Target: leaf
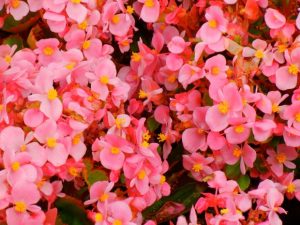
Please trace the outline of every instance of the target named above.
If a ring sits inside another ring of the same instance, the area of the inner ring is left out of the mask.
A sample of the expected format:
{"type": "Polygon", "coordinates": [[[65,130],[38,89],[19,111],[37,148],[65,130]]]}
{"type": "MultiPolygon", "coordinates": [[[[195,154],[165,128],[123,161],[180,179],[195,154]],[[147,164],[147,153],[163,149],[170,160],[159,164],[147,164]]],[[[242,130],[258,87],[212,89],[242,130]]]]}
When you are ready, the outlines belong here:
{"type": "Polygon", "coordinates": [[[147,128],[148,128],[150,132],[154,132],[160,125],[154,118],[155,117],[149,117],[146,122],[147,126],[147,128]]]}
{"type": "Polygon", "coordinates": [[[83,206],[81,202],[77,199],[69,196],[66,196],[66,197],[56,200],[55,205],[57,208],[59,217],[64,224],[73,225],[92,225],[93,223],[88,219],[86,211],[83,206]]]}
{"type": "Polygon", "coordinates": [[[227,177],[227,178],[236,180],[240,175],[241,174],[240,171],[240,162],[235,163],[237,164],[231,165],[226,165],[225,169],[225,173],[227,177]]]}
{"type": "Polygon", "coordinates": [[[232,54],[232,55],[236,55],[240,53],[243,49],[243,47],[236,42],[228,38],[225,39],[226,50],[232,54]]]}
{"type": "Polygon", "coordinates": [[[213,105],[213,101],[210,97],[208,92],[205,92],[203,96],[202,100],[204,104],[204,105],[208,106],[212,106],[213,105]]]}
{"type": "Polygon", "coordinates": [[[24,47],[22,38],[18,35],[11,35],[3,40],[3,44],[6,44],[12,47],[12,46],[16,45],[17,47],[17,51],[22,49],[24,47]]]}
{"type": "Polygon", "coordinates": [[[4,23],[1,29],[1,30],[12,33],[19,33],[27,29],[37,22],[40,17],[40,15],[41,14],[37,13],[30,12],[29,14],[19,21],[16,21],[10,14],[4,21],[4,23]]]}
{"type": "Polygon", "coordinates": [[[250,183],[250,177],[247,175],[243,175],[242,177],[241,175],[237,181],[240,187],[243,191],[247,189],[249,187],[250,183]]]}
{"type": "Polygon", "coordinates": [[[143,215],[144,219],[153,219],[160,223],[164,222],[177,217],[190,210],[191,206],[197,201],[203,191],[205,190],[206,186],[199,184],[201,183],[192,182],[181,186],[173,193],[170,196],[164,197],[147,208],[143,211],[143,215]]]}
{"type": "Polygon", "coordinates": [[[101,169],[97,168],[94,168],[93,161],[87,158],[86,157],[83,161],[85,165],[85,167],[83,171],[83,177],[87,184],[90,186],[95,183],[95,182],[100,181],[108,180],[108,177],[105,171],[101,169]]]}

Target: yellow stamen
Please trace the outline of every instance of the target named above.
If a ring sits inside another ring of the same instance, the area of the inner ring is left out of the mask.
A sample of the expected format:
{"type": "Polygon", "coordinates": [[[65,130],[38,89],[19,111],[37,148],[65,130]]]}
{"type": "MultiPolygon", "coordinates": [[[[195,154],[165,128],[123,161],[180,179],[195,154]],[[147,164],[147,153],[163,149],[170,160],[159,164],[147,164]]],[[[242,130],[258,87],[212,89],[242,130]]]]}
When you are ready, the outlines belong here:
{"type": "Polygon", "coordinates": [[[300,113],[297,113],[295,116],[295,118],[296,122],[300,122],[300,113]]]}
{"type": "Polygon", "coordinates": [[[78,172],[77,168],[73,167],[71,167],[68,169],[68,173],[74,177],[77,177],[79,175],[78,172]]]}
{"type": "Polygon", "coordinates": [[[57,144],[56,138],[50,138],[52,137],[48,138],[47,139],[47,147],[50,148],[54,148],[57,144]]]}
{"type": "Polygon", "coordinates": [[[166,179],[167,178],[163,175],[161,175],[160,181],[160,185],[161,184],[165,183],[166,179]]]}
{"type": "Polygon", "coordinates": [[[105,85],[109,83],[109,77],[106,75],[104,75],[100,77],[100,82],[105,85]]]}
{"type": "Polygon", "coordinates": [[[43,50],[44,55],[49,56],[53,55],[54,51],[54,49],[52,47],[48,46],[49,47],[45,47],[43,50]]]}
{"type": "Polygon", "coordinates": [[[174,74],[172,74],[167,77],[167,81],[170,83],[174,83],[177,79],[176,75],[174,74]]]}
{"type": "Polygon", "coordinates": [[[15,208],[14,206],[15,211],[19,212],[20,213],[24,213],[26,211],[27,207],[24,201],[18,201],[16,202],[15,203],[15,208]]]}
{"type": "Polygon", "coordinates": [[[116,118],[115,121],[116,126],[119,130],[121,128],[126,121],[126,119],[124,118],[116,118]]]}
{"type": "Polygon", "coordinates": [[[159,135],[158,133],[158,138],[157,138],[159,142],[163,142],[167,140],[167,135],[166,135],[162,133],[160,133],[159,135]]]}
{"type": "Polygon", "coordinates": [[[259,59],[262,59],[264,56],[264,52],[263,51],[259,49],[259,51],[258,49],[255,53],[255,57],[259,59]]]}
{"type": "Polygon", "coordinates": [[[11,3],[12,8],[16,9],[17,8],[20,6],[20,1],[18,0],[12,0],[11,3]]]}
{"type": "Polygon", "coordinates": [[[134,12],[134,10],[132,6],[127,6],[126,11],[128,14],[133,14],[134,12]]]}
{"type": "Polygon", "coordinates": [[[84,30],[87,28],[88,24],[87,20],[84,20],[83,22],[77,25],[79,29],[84,30]]]}
{"type": "Polygon", "coordinates": [[[20,151],[22,152],[26,151],[27,147],[25,144],[24,144],[20,146],[20,151]]]}
{"type": "Polygon", "coordinates": [[[234,157],[239,158],[241,156],[242,152],[243,151],[239,148],[237,147],[235,148],[234,148],[233,152],[233,156],[236,156],[234,157]]]}
{"type": "Polygon", "coordinates": [[[277,161],[281,164],[283,164],[286,160],[286,155],[283,153],[278,153],[276,157],[277,161]]]}
{"type": "Polygon", "coordinates": [[[71,0],[71,2],[75,4],[78,4],[82,1],[80,0],[71,0]]]}
{"type": "Polygon", "coordinates": [[[143,134],[143,140],[147,142],[148,142],[151,137],[151,135],[150,135],[148,130],[144,133],[143,134]]]}
{"type": "Polygon", "coordinates": [[[146,176],[147,175],[145,171],[146,170],[141,169],[143,170],[140,170],[138,174],[138,178],[139,180],[143,180],[146,176]]]}
{"type": "Polygon", "coordinates": [[[147,98],[148,94],[144,91],[141,89],[139,92],[139,97],[140,99],[144,99],[147,98]]]}
{"type": "Polygon", "coordinates": [[[201,172],[199,171],[203,170],[203,166],[201,165],[203,164],[197,163],[193,165],[192,170],[196,172],[201,172]]]}
{"type": "Polygon", "coordinates": [[[90,48],[91,42],[88,40],[87,40],[83,42],[82,48],[85,50],[88,50],[86,49],[90,48]]]}
{"type": "Polygon", "coordinates": [[[297,75],[299,71],[299,69],[297,65],[295,64],[291,64],[288,68],[288,72],[293,75],[297,75]]]}
{"type": "Polygon", "coordinates": [[[111,23],[118,24],[120,22],[120,18],[119,15],[114,15],[111,20],[113,22],[111,23]]]}
{"type": "Polygon", "coordinates": [[[53,88],[49,90],[47,94],[49,100],[53,100],[57,98],[57,91],[53,88]]]}
{"type": "Polygon", "coordinates": [[[222,215],[227,214],[229,213],[229,209],[227,208],[223,208],[225,209],[221,209],[220,212],[222,215]]]}
{"type": "Polygon", "coordinates": [[[100,213],[96,213],[94,219],[95,217],[95,222],[101,222],[103,219],[103,215],[100,213]]]}
{"type": "Polygon", "coordinates": [[[75,67],[76,63],[72,62],[70,63],[69,63],[66,65],[65,66],[66,69],[71,70],[75,67]]]}
{"type": "Polygon", "coordinates": [[[109,195],[106,193],[104,193],[100,196],[99,201],[104,202],[109,198],[109,195]]]}
{"type": "Polygon", "coordinates": [[[145,148],[149,147],[150,144],[146,141],[143,141],[141,145],[143,145],[141,146],[145,148]]]}
{"type": "Polygon", "coordinates": [[[211,20],[209,20],[208,23],[209,27],[212,28],[216,28],[217,26],[217,21],[213,19],[211,20]]]}
{"type": "Polygon", "coordinates": [[[72,144],[75,145],[79,144],[82,136],[82,133],[79,133],[75,135],[72,139],[72,144]]]}
{"type": "Polygon", "coordinates": [[[144,4],[146,7],[150,7],[150,8],[154,7],[154,1],[152,0],[145,0],[144,4]]]}
{"type": "Polygon", "coordinates": [[[10,55],[6,55],[4,58],[5,61],[9,64],[10,63],[12,59],[10,55]]]}
{"type": "Polygon", "coordinates": [[[287,186],[287,190],[285,190],[289,193],[294,193],[296,189],[296,185],[293,183],[291,183],[287,186]]]}
{"type": "Polygon", "coordinates": [[[220,72],[220,68],[216,66],[212,67],[211,71],[212,75],[218,75],[220,72]]]}
{"type": "Polygon", "coordinates": [[[141,59],[142,58],[140,54],[138,53],[133,52],[131,56],[131,60],[135,62],[139,62],[141,59]]]}
{"type": "Polygon", "coordinates": [[[272,112],[275,113],[279,111],[280,109],[278,105],[278,104],[273,103],[272,106],[272,112]]]}
{"type": "Polygon", "coordinates": [[[226,101],[222,101],[224,102],[219,103],[218,108],[219,112],[223,114],[227,114],[229,110],[229,105],[226,101]]]}
{"type": "Polygon", "coordinates": [[[11,165],[12,170],[15,172],[19,170],[20,168],[20,163],[16,161],[17,162],[13,162],[11,165]]]}
{"type": "Polygon", "coordinates": [[[242,125],[235,126],[235,128],[234,129],[236,133],[243,133],[244,131],[244,125],[240,124],[242,125]]]}
{"type": "Polygon", "coordinates": [[[281,53],[285,52],[286,48],[287,47],[283,44],[279,45],[278,46],[278,51],[281,53]]]}
{"type": "Polygon", "coordinates": [[[122,221],[118,219],[114,220],[112,225],[122,225],[122,221]]]}
{"type": "Polygon", "coordinates": [[[111,153],[114,154],[119,154],[120,153],[120,149],[116,147],[112,147],[111,149],[111,153]]]}

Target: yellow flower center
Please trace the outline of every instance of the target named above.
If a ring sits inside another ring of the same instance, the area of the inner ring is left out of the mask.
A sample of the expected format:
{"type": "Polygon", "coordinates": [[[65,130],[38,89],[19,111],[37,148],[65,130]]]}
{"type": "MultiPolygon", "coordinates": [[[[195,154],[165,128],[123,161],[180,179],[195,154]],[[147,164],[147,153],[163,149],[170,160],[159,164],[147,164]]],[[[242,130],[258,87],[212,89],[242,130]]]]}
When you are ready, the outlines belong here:
{"type": "Polygon", "coordinates": [[[116,126],[119,130],[126,121],[125,118],[116,118],[115,121],[116,126]]]}
{"type": "Polygon", "coordinates": [[[75,67],[76,63],[72,62],[70,63],[69,63],[66,65],[65,66],[66,69],[71,70],[75,67]]]}
{"type": "Polygon", "coordinates": [[[212,67],[211,71],[212,75],[218,75],[220,72],[220,68],[216,66],[212,67]]]}
{"type": "Polygon", "coordinates": [[[101,222],[103,219],[103,215],[100,213],[96,213],[95,216],[95,222],[101,222]]]}
{"type": "Polygon", "coordinates": [[[145,0],[144,4],[146,7],[150,7],[150,8],[154,7],[154,1],[152,0],[145,0]]]}
{"type": "Polygon", "coordinates": [[[141,145],[143,145],[141,146],[145,148],[149,147],[150,144],[146,141],[143,141],[141,145]]]}
{"type": "Polygon", "coordinates": [[[193,165],[192,170],[196,172],[201,172],[199,171],[203,170],[203,166],[201,165],[203,164],[197,163],[193,165]]]}
{"type": "Polygon", "coordinates": [[[221,209],[220,212],[222,215],[227,214],[229,213],[229,209],[227,208],[223,208],[225,209],[221,209]]]}
{"type": "Polygon", "coordinates": [[[0,113],[2,111],[4,107],[3,104],[0,104],[0,113]]]}
{"type": "Polygon", "coordinates": [[[80,23],[77,25],[79,29],[84,30],[87,28],[88,24],[87,20],[85,20],[81,23],[80,23]]]}
{"type": "Polygon", "coordinates": [[[71,167],[68,169],[68,173],[74,177],[77,177],[79,174],[77,168],[73,167],[71,167]]]}
{"type": "Polygon", "coordinates": [[[20,168],[20,163],[16,161],[17,162],[13,162],[11,165],[12,170],[15,172],[19,170],[20,168]]]}
{"type": "Polygon", "coordinates": [[[295,116],[295,118],[296,122],[300,122],[300,113],[297,113],[295,116]]]}
{"type": "Polygon", "coordinates": [[[87,40],[83,42],[82,48],[85,50],[86,50],[90,47],[91,43],[89,40],[87,40]]]}
{"type": "Polygon", "coordinates": [[[264,56],[264,52],[263,51],[259,49],[259,51],[258,49],[255,53],[255,57],[259,59],[262,59],[264,56]]]}
{"type": "Polygon", "coordinates": [[[57,145],[57,141],[56,138],[49,137],[51,138],[47,138],[47,147],[49,148],[53,148],[57,145]]]}
{"type": "Polygon", "coordinates": [[[17,8],[20,6],[20,1],[18,0],[12,0],[11,3],[12,8],[16,9],[17,8]]]}
{"type": "Polygon", "coordinates": [[[82,1],[80,0],[72,0],[70,1],[74,4],[78,4],[82,1]]]}
{"type": "Polygon", "coordinates": [[[72,139],[72,144],[75,145],[79,144],[82,136],[82,133],[78,133],[80,134],[76,134],[72,139]]]}
{"type": "Polygon", "coordinates": [[[20,146],[20,151],[22,152],[26,151],[27,147],[25,144],[24,144],[20,146]]]}
{"type": "Polygon", "coordinates": [[[141,90],[139,92],[139,97],[140,99],[144,99],[147,98],[148,95],[145,91],[141,90]]]}
{"type": "Polygon", "coordinates": [[[120,22],[120,18],[119,15],[114,15],[111,20],[113,22],[111,23],[118,24],[120,22]]]}
{"type": "Polygon", "coordinates": [[[100,77],[100,82],[105,85],[109,83],[109,77],[106,75],[104,75],[100,77]]]}
{"type": "Polygon", "coordinates": [[[279,111],[280,109],[278,105],[279,104],[274,104],[276,103],[272,104],[272,112],[275,113],[279,111]]]}
{"type": "Polygon", "coordinates": [[[276,157],[277,161],[281,164],[283,164],[286,160],[286,155],[283,153],[278,153],[276,157]]]}
{"type": "Polygon", "coordinates": [[[24,201],[18,201],[16,202],[15,203],[15,208],[14,206],[15,211],[19,212],[20,213],[24,213],[25,212],[27,207],[24,201]]]}
{"type": "Polygon", "coordinates": [[[143,180],[145,178],[146,174],[145,170],[141,169],[143,170],[140,170],[138,174],[138,178],[139,180],[143,180]]]}
{"type": "Polygon", "coordinates": [[[165,183],[166,179],[167,178],[163,175],[161,175],[160,181],[160,185],[161,184],[165,183]]]}
{"type": "Polygon", "coordinates": [[[104,193],[100,196],[99,201],[104,202],[109,198],[109,195],[106,193],[104,193]]]}
{"type": "Polygon", "coordinates": [[[167,140],[167,135],[166,135],[162,133],[160,133],[159,135],[158,133],[158,138],[157,138],[159,142],[163,142],[167,140]]]}
{"type": "Polygon", "coordinates": [[[12,59],[10,55],[6,55],[4,58],[5,61],[9,64],[10,63],[12,59]]]}
{"type": "Polygon", "coordinates": [[[114,220],[112,225],[122,225],[122,221],[118,219],[114,220]]]}
{"type": "Polygon", "coordinates": [[[213,19],[211,20],[209,20],[208,23],[209,27],[212,28],[216,28],[217,26],[217,21],[213,19]]]}
{"type": "Polygon", "coordinates": [[[53,88],[49,90],[47,94],[47,96],[49,100],[53,100],[57,98],[57,91],[53,88]]]}
{"type": "Polygon", "coordinates": [[[244,125],[240,124],[242,125],[235,126],[235,128],[234,129],[236,133],[243,133],[244,131],[244,125]]]}
{"type": "Polygon", "coordinates": [[[278,46],[278,50],[281,54],[282,53],[286,50],[286,46],[283,44],[279,45],[278,46]]]}
{"type": "Polygon", "coordinates": [[[167,81],[170,83],[174,83],[177,79],[175,75],[176,74],[171,74],[171,75],[167,77],[167,81]]]}
{"type": "Polygon", "coordinates": [[[43,50],[44,55],[49,56],[53,55],[54,51],[54,49],[52,47],[48,46],[49,47],[45,47],[43,50]]]}
{"type": "Polygon", "coordinates": [[[293,183],[291,183],[287,186],[287,190],[285,190],[289,193],[294,193],[296,189],[296,185],[293,183]]]}
{"type": "Polygon", "coordinates": [[[114,154],[119,154],[120,153],[120,149],[116,147],[112,147],[111,149],[111,153],[114,154]]]}
{"type": "Polygon", "coordinates": [[[223,114],[227,114],[229,110],[229,104],[225,101],[222,102],[218,104],[218,108],[219,112],[223,114]]]}
{"type": "Polygon", "coordinates": [[[127,6],[126,11],[128,14],[133,14],[134,12],[134,10],[132,6],[127,6]]]}
{"type": "Polygon", "coordinates": [[[237,147],[235,148],[234,148],[233,152],[233,156],[236,156],[234,157],[239,158],[241,156],[242,152],[243,151],[239,148],[237,147]]]}
{"type": "Polygon", "coordinates": [[[149,141],[149,140],[151,137],[148,130],[144,133],[143,134],[143,140],[148,141],[149,141]]]}
{"type": "Polygon", "coordinates": [[[138,53],[133,52],[131,56],[131,60],[135,62],[139,62],[141,59],[142,58],[140,54],[138,53]]]}
{"type": "Polygon", "coordinates": [[[299,69],[297,65],[295,64],[291,64],[288,68],[288,72],[293,75],[297,75],[299,71],[299,69]]]}

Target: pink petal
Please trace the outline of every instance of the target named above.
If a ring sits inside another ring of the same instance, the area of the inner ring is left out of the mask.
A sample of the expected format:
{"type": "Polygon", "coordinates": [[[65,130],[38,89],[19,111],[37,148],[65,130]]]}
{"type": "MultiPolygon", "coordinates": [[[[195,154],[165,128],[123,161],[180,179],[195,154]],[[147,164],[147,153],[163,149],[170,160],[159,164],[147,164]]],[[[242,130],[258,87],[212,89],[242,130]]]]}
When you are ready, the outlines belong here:
{"type": "Polygon", "coordinates": [[[276,86],[281,90],[286,90],[295,88],[297,84],[297,76],[289,73],[288,70],[288,66],[282,66],[284,67],[280,67],[276,72],[276,86]]]}
{"type": "Polygon", "coordinates": [[[74,4],[70,2],[67,4],[66,11],[67,13],[70,18],[74,20],[78,23],[82,23],[85,19],[87,15],[87,9],[81,4],[74,4]]]}

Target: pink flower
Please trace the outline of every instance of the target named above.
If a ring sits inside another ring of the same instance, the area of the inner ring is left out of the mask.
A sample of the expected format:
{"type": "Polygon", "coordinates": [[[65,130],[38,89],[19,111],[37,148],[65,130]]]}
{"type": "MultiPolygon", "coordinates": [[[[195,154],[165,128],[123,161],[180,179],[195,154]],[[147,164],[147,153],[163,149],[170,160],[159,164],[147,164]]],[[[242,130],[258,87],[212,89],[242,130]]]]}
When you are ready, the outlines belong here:
{"type": "Polygon", "coordinates": [[[59,140],[60,136],[58,128],[56,122],[50,119],[44,122],[35,129],[34,136],[39,142],[45,145],[46,152],[47,156],[47,160],[53,164],[55,166],[60,166],[64,164],[65,164],[69,154],[66,149],[64,145],[59,140]]]}
{"type": "Polygon", "coordinates": [[[130,222],[132,218],[132,213],[130,207],[123,201],[116,201],[109,204],[107,210],[107,221],[108,221],[112,224],[132,225],[135,223],[130,222]]]}
{"type": "Polygon", "coordinates": [[[300,132],[299,130],[292,127],[285,126],[284,128],[283,137],[285,142],[287,146],[295,147],[299,147],[300,145],[300,132]]]}
{"type": "Polygon", "coordinates": [[[38,58],[39,62],[43,65],[46,65],[56,60],[60,57],[60,53],[58,48],[59,44],[59,42],[57,39],[53,38],[48,38],[50,39],[44,39],[40,40],[36,43],[37,49],[34,51],[38,54],[38,58]]]}
{"type": "Polygon", "coordinates": [[[269,7],[266,11],[265,16],[264,14],[265,21],[268,27],[272,29],[278,29],[282,27],[286,22],[286,18],[277,10],[270,8],[269,7]]]}
{"type": "Polygon", "coordinates": [[[300,48],[296,48],[291,51],[290,56],[287,52],[285,55],[286,60],[288,65],[280,67],[276,72],[276,86],[281,90],[286,90],[295,88],[297,84],[298,77],[300,66],[299,59],[300,61],[300,48]]]}
{"type": "Polygon", "coordinates": [[[224,16],[223,12],[221,8],[217,6],[210,6],[210,7],[206,9],[205,16],[205,18],[209,21],[205,23],[204,23],[199,30],[196,35],[196,37],[200,37],[204,42],[210,44],[218,42],[221,38],[223,32],[226,32],[228,23],[224,16]]]}
{"type": "Polygon", "coordinates": [[[20,20],[29,13],[29,7],[27,3],[23,1],[19,0],[9,0],[9,5],[8,3],[7,11],[13,16],[15,20],[20,20]]]}
{"type": "Polygon", "coordinates": [[[192,153],[189,157],[189,155],[183,155],[183,165],[186,170],[191,171],[192,174],[195,179],[199,181],[202,181],[203,178],[208,175],[212,174],[213,172],[212,168],[209,166],[207,165],[214,161],[214,158],[212,157],[208,157],[206,158],[204,157],[200,154],[196,153],[192,153]]]}
{"type": "Polygon", "coordinates": [[[215,100],[219,103],[215,105],[214,105],[207,110],[206,116],[205,118],[206,122],[211,130],[217,132],[222,130],[226,128],[229,124],[228,120],[231,116],[233,114],[242,110],[243,106],[242,99],[235,84],[229,83],[223,87],[223,89],[218,91],[218,95],[215,100]]]}
{"type": "Polygon", "coordinates": [[[252,129],[254,136],[255,140],[263,142],[264,141],[265,141],[272,135],[273,131],[276,127],[276,125],[274,121],[269,119],[261,119],[263,120],[259,120],[254,123],[252,129]]]}
{"type": "Polygon", "coordinates": [[[300,179],[298,179],[294,180],[294,172],[291,172],[286,175],[281,182],[281,183],[283,186],[285,193],[289,200],[295,197],[299,200],[300,198],[300,179]]]}
{"type": "Polygon", "coordinates": [[[246,118],[235,118],[235,121],[231,121],[231,125],[229,128],[225,129],[224,133],[226,134],[226,140],[231,144],[240,144],[247,140],[249,136],[251,131],[250,126],[251,128],[251,123],[244,123],[246,122],[246,118]]]}
{"type": "Polygon", "coordinates": [[[171,53],[178,54],[182,53],[185,49],[190,43],[188,42],[186,43],[183,38],[179,36],[176,36],[172,38],[172,39],[167,45],[168,48],[171,53]]]}
{"type": "MultiPolygon", "coordinates": [[[[11,202],[13,205],[13,207],[7,209],[6,212],[7,222],[8,224],[21,225],[26,223],[33,217],[37,216],[36,219],[35,223],[36,225],[39,219],[37,215],[42,212],[40,207],[36,205],[33,204],[36,204],[40,199],[40,194],[38,190],[36,185],[32,183],[19,183],[12,188],[11,197],[11,202]]],[[[45,217],[45,216],[43,216],[42,222],[42,224],[45,217]]]]}
{"type": "Polygon", "coordinates": [[[243,175],[244,174],[246,173],[246,166],[250,168],[254,167],[253,166],[253,164],[256,158],[256,151],[247,144],[245,144],[242,149],[236,145],[229,145],[229,146],[222,149],[221,148],[221,152],[224,158],[225,163],[230,164],[228,165],[233,165],[239,161],[240,159],[240,169],[243,175]]]}
{"type": "Polygon", "coordinates": [[[143,3],[142,10],[141,8],[141,13],[140,15],[143,20],[148,23],[152,23],[157,21],[159,17],[160,9],[160,4],[158,0],[139,0],[139,2],[143,3]]]}
{"type": "Polygon", "coordinates": [[[126,140],[118,136],[110,134],[107,134],[104,139],[100,141],[100,145],[102,145],[102,149],[100,153],[100,160],[103,166],[108,169],[114,170],[118,170],[122,168],[125,158],[125,154],[123,153],[133,153],[133,150],[129,144],[126,140]]]}
{"type": "Polygon", "coordinates": [[[47,117],[54,120],[58,120],[62,113],[63,107],[61,102],[58,96],[57,90],[53,87],[53,79],[52,77],[53,73],[48,69],[44,69],[40,71],[40,72],[37,76],[35,82],[35,87],[38,90],[31,95],[27,97],[31,101],[37,101],[41,102],[40,107],[40,111],[44,113],[47,117]]]}
{"type": "Polygon", "coordinates": [[[226,60],[224,56],[219,54],[217,55],[212,57],[207,60],[206,60],[204,68],[206,72],[206,76],[207,78],[210,82],[214,82],[215,79],[225,79],[227,76],[226,72],[228,68],[228,67],[226,64],[226,60]]]}
{"type": "Polygon", "coordinates": [[[279,146],[278,144],[277,152],[273,151],[275,150],[268,149],[267,152],[269,156],[268,155],[267,162],[271,165],[271,169],[277,176],[281,176],[283,173],[283,165],[287,167],[287,168],[294,169],[296,168],[296,165],[293,163],[291,161],[296,159],[298,155],[295,149],[296,148],[285,146],[287,145],[281,144],[279,146]]]}
{"type": "Polygon", "coordinates": [[[184,64],[179,71],[178,80],[186,90],[187,86],[195,81],[200,79],[200,78],[204,77],[203,69],[202,71],[199,67],[188,64],[184,64]]]}
{"type": "Polygon", "coordinates": [[[289,127],[293,127],[297,129],[298,130],[300,130],[300,102],[296,102],[286,107],[283,113],[283,118],[287,120],[287,124],[289,127]]]}
{"type": "Polygon", "coordinates": [[[110,192],[114,185],[114,183],[113,182],[101,181],[96,181],[90,188],[90,200],[88,200],[84,203],[85,205],[90,204],[97,202],[99,203],[97,204],[106,204],[112,200],[116,197],[115,193],[110,192]]]}

